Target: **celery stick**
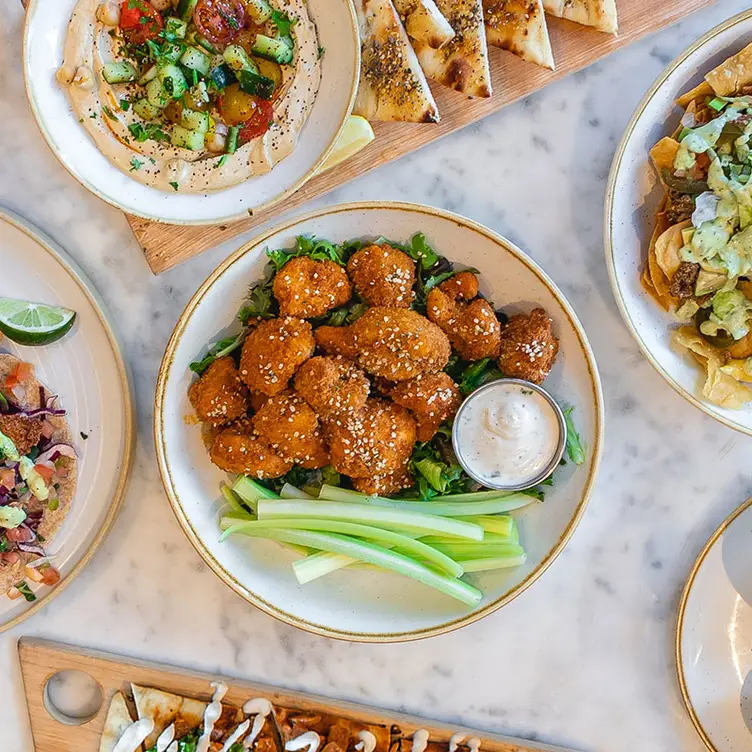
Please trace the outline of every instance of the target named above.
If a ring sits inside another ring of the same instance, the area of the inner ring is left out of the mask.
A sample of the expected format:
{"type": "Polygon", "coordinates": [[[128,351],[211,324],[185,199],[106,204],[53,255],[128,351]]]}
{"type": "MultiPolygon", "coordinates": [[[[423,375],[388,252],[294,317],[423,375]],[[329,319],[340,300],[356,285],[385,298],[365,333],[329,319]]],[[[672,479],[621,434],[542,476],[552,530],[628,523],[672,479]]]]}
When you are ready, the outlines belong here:
{"type": "Polygon", "coordinates": [[[226,514],[220,519],[220,529],[225,530],[242,522],[246,522],[256,520],[255,516],[245,511],[235,512],[234,511],[226,514]]]}
{"type": "Polygon", "coordinates": [[[256,503],[258,499],[274,499],[279,498],[274,492],[266,488],[246,475],[238,479],[233,487],[233,491],[247,504],[255,511],[256,503]]]}
{"type": "Polygon", "coordinates": [[[358,562],[358,560],[345,555],[326,552],[317,552],[308,556],[304,559],[294,562],[293,565],[297,579],[300,584],[305,584],[318,578],[347,567],[358,562]]]}
{"type": "Polygon", "coordinates": [[[246,530],[244,534],[276,540],[340,554],[386,569],[416,580],[464,603],[474,607],[482,598],[482,592],[459,579],[443,575],[408,557],[371,543],[354,539],[343,535],[302,530],[294,530],[271,528],[258,528],[250,531],[246,530]]]}
{"type": "Polygon", "coordinates": [[[514,519],[508,515],[498,515],[494,516],[486,515],[480,515],[455,518],[468,522],[472,522],[481,526],[486,533],[496,534],[506,536],[510,536],[512,530],[515,526],[514,519]]]}
{"type": "Polygon", "coordinates": [[[451,576],[460,577],[464,570],[448,556],[414,538],[398,533],[378,528],[347,522],[324,519],[294,518],[292,519],[248,521],[238,523],[228,528],[221,534],[220,542],[229,536],[236,533],[253,535],[255,530],[264,529],[287,529],[310,530],[341,534],[369,539],[392,546],[397,546],[410,556],[419,557],[437,567],[451,576]]]}
{"type": "Polygon", "coordinates": [[[339,520],[397,528],[401,532],[410,532],[440,535],[476,540],[483,540],[483,529],[477,525],[433,515],[416,510],[388,509],[370,505],[323,501],[262,500],[258,501],[259,519],[279,519],[301,517],[320,519],[339,520]]]}
{"type": "Polygon", "coordinates": [[[492,544],[467,542],[463,542],[439,544],[435,542],[431,547],[436,549],[457,560],[463,560],[481,558],[519,557],[525,553],[523,548],[517,544],[508,543],[492,544]]]}
{"type": "Polygon", "coordinates": [[[356,491],[345,489],[327,484],[323,484],[319,493],[319,498],[326,500],[362,503],[381,501],[390,503],[401,502],[424,504],[438,502],[459,502],[482,501],[514,496],[515,492],[491,490],[434,497],[430,502],[418,501],[411,499],[393,499],[385,497],[367,495],[356,491]]]}
{"type": "Polygon", "coordinates": [[[311,495],[304,491],[288,483],[285,483],[280,492],[280,498],[285,499],[295,499],[312,500],[317,497],[311,495]]]}
{"type": "Polygon", "coordinates": [[[476,572],[515,567],[524,564],[526,560],[526,554],[516,557],[497,557],[483,558],[463,560],[462,563],[466,572],[476,572]]]}
{"type": "Polygon", "coordinates": [[[247,514],[247,510],[240,501],[236,494],[232,490],[229,486],[222,484],[221,491],[225,500],[231,509],[232,511],[247,514]]]}

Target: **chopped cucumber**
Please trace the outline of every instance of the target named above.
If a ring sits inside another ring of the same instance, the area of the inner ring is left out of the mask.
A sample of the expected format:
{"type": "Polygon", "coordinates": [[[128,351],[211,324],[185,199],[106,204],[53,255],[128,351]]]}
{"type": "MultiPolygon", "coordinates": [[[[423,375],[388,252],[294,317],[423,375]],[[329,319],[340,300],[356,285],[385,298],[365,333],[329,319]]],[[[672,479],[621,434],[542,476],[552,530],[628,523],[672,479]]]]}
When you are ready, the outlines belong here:
{"type": "Polygon", "coordinates": [[[272,16],[273,8],[264,0],[245,0],[246,4],[246,14],[255,24],[262,25],[272,16]]]}
{"type": "Polygon", "coordinates": [[[182,46],[175,44],[166,44],[160,57],[160,61],[168,61],[171,63],[177,63],[180,59],[182,52],[182,46]]]}
{"type": "Polygon", "coordinates": [[[185,38],[187,30],[187,21],[180,18],[172,17],[168,17],[165,22],[165,31],[172,34],[181,39],[185,38]]]}
{"type": "Polygon", "coordinates": [[[273,61],[281,65],[289,64],[293,61],[294,48],[290,41],[274,38],[259,34],[256,39],[252,49],[254,54],[273,61]]]}
{"type": "Polygon", "coordinates": [[[170,101],[163,88],[159,78],[154,78],[146,85],[146,95],[149,104],[159,109],[163,109],[167,107],[170,101]]]}
{"type": "Polygon", "coordinates": [[[238,45],[230,45],[224,50],[223,57],[226,63],[231,69],[237,73],[243,71],[258,73],[257,67],[249,57],[243,48],[238,45]]]}
{"type": "Polygon", "coordinates": [[[210,121],[210,117],[208,112],[197,111],[184,108],[181,117],[180,125],[186,129],[204,134],[209,130],[210,121]]]}
{"type": "Polygon", "coordinates": [[[107,83],[112,84],[125,83],[133,81],[137,78],[137,72],[135,67],[129,62],[114,62],[105,64],[102,71],[103,77],[107,83]]]}
{"type": "Polygon", "coordinates": [[[157,65],[153,65],[139,78],[138,83],[139,85],[144,86],[157,77],[158,73],[157,65]]]}
{"type": "Polygon", "coordinates": [[[190,130],[179,125],[175,125],[172,129],[171,138],[171,144],[176,147],[188,149],[194,151],[200,151],[204,149],[205,139],[205,134],[195,131],[190,130]]]}
{"type": "Polygon", "coordinates": [[[263,99],[270,100],[273,96],[276,86],[273,80],[261,75],[252,72],[248,70],[243,70],[238,73],[240,88],[245,92],[263,99]]]}
{"type": "Polygon", "coordinates": [[[159,68],[158,74],[158,78],[167,97],[174,99],[178,99],[183,96],[187,89],[187,83],[184,75],[180,68],[173,64],[169,64],[159,68]]]}
{"type": "Polygon", "coordinates": [[[133,110],[136,115],[142,119],[148,121],[155,120],[160,117],[161,110],[160,108],[151,104],[145,97],[136,101],[133,106],[133,110]]]}
{"type": "Polygon", "coordinates": [[[204,37],[200,35],[197,35],[195,41],[196,44],[204,49],[208,52],[213,55],[217,54],[216,48],[204,37]]]}
{"type": "Polygon", "coordinates": [[[190,70],[195,70],[204,77],[209,72],[210,64],[210,57],[195,47],[188,47],[180,58],[180,63],[190,70]]]}
{"type": "Polygon", "coordinates": [[[239,130],[239,126],[231,126],[228,131],[228,134],[226,142],[226,147],[225,149],[226,153],[231,154],[236,152],[238,146],[239,130]]]}
{"type": "Polygon", "coordinates": [[[186,22],[191,20],[194,11],[197,4],[198,0],[180,0],[177,7],[177,13],[180,18],[186,22]]]}
{"type": "Polygon", "coordinates": [[[224,62],[210,70],[209,77],[215,85],[217,89],[223,90],[236,81],[236,77],[229,66],[224,62]]]}

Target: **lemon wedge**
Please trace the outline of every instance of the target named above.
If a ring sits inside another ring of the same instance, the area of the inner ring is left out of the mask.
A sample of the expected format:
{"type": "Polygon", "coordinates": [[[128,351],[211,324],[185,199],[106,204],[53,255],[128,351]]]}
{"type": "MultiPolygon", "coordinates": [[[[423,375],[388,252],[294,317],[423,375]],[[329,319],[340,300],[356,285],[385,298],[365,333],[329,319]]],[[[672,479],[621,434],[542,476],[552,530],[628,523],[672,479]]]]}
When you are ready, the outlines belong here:
{"type": "Polygon", "coordinates": [[[323,172],[345,161],[368,145],[375,137],[372,127],[366,119],[360,116],[351,115],[348,120],[333,150],[317,173],[323,172]]]}

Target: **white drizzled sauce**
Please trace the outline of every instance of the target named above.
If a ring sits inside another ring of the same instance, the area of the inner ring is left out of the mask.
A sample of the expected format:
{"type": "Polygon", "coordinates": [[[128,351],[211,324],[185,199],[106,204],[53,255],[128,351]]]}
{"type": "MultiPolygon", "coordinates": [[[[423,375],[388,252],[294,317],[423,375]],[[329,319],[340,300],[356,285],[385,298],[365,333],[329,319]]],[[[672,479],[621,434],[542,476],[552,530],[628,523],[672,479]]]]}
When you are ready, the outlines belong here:
{"type": "Polygon", "coordinates": [[[175,737],[175,729],[174,724],[170,724],[159,736],[156,743],[156,752],[166,752],[173,741],[175,737]]]}
{"type": "Polygon", "coordinates": [[[222,709],[221,701],[224,697],[228,690],[228,686],[221,682],[211,682],[211,686],[215,688],[212,700],[208,705],[204,714],[203,731],[197,743],[196,752],[208,752],[212,733],[215,723],[221,715],[222,709]]]}
{"type": "Polygon", "coordinates": [[[476,737],[472,737],[467,740],[467,746],[471,752],[479,752],[481,745],[481,740],[476,737]]]}
{"type": "Polygon", "coordinates": [[[178,742],[177,741],[173,741],[169,746],[166,751],[167,752],[179,752],[178,746],[178,742]]]}
{"type": "Polygon", "coordinates": [[[358,732],[357,736],[360,741],[355,744],[355,749],[361,752],[374,752],[377,741],[373,733],[367,730],[362,730],[358,732]]]}
{"type": "Polygon", "coordinates": [[[465,403],[460,412],[456,432],[458,455],[466,468],[478,481],[491,488],[500,488],[520,485],[536,479],[550,464],[558,449],[561,429],[555,410],[545,397],[532,389],[519,384],[500,382],[492,387],[479,392],[465,403]]]}
{"type": "Polygon", "coordinates": [[[154,720],[147,718],[136,721],[127,727],[114,747],[113,752],[137,752],[146,738],[154,730],[154,720]]]}
{"type": "Polygon", "coordinates": [[[412,748],[411,752],[423,752],[426,750],[429,737],[428,731],[424,729],[419,729],[414,732],[412,739],[412,748]]]}
{"type": "Polygon", "coordinates": [[[316,752],[321,742],[321,738],[319,734],[313,731],[309,731],[302,734],[298,737],[289,741],[285,745],[285,749],[289,752],[295,752],[308,748],[306,752],[316,752]]]}
{"type": "Polygon", "coordinates": [[[250,726],[250,720],[245,720],[236,727],[232,734],[228,737],[223,746],[221,752],[229,752],[230,748],[245,734],[250,726]]]}
{"type": "Polygon", "coordinates": [[[462,744],[465,740],[467,735],[463,734],[456,733],[450,737],[449,744],[449,752],[456,752],[460,744],[462,744]]]}
{"type": "Polygon", "coordinates": [[[255,715],[251,731],[243,743],[243,749],[250,749],[262,730],[268,715],[272,713],[273,707],[270,701],[265,698],[254,698],[246,702],[243,706],[243,712],[248,715],[255,715]]]}

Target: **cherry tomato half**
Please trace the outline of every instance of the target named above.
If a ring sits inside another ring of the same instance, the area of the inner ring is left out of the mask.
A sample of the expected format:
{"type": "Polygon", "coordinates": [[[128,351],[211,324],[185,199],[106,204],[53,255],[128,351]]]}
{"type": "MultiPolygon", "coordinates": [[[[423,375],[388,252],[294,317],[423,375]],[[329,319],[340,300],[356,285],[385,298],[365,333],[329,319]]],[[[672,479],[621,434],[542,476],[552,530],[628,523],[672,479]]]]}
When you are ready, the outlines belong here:
{"type": "Polygon", "coordinates": [[[234,41],[238,36],[245,25],[245,6],[242,0],[198,0],[193,15],[193,19],[201,34],[212,44],[226,45],[234,41]]]}
{"type": "Polygon", "coordinates": [[[239,134],[239,141],[246,142],[264,134],[271,126],[273,119],[273,107],[271,102],[258,98],[254,97],[255,107],[255,112],[241,127],[239,134]]]}
{"type": "Polygon", "coordinates": [[[121,11],[120,27],[129,43],[137,45],[143,44],[147,41],[156,37],[162,29],[164,24],[161,14],[146,0],[124,0],[121,11]]]}

